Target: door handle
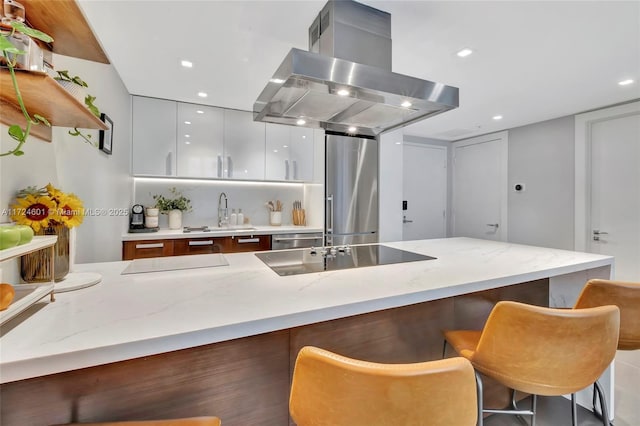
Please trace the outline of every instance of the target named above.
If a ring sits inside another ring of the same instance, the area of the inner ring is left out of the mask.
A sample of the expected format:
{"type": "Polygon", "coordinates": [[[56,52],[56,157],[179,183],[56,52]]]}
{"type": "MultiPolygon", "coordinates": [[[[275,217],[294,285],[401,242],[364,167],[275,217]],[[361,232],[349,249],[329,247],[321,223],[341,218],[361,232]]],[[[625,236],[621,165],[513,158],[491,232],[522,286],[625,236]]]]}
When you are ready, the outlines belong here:
{"type": "Polygon", "coordinates": [[[189,241],[188,244],[190,246],[200,246],[213,245],[215,241],[211,240],[206,240],[204,241],[189,241]]]}
{"type": "Polygon", "coordinates": [[[237,241],[238,244],[249,243],[258,243],[260,242],[260,238],[238,238],[237,241]]]}
{"type": "Polygon", "coordinates": [[[496,229],[500,228],[499,227],[499,224],[497,223],[495,224],[486,224],[487,226],[492,227],[496,229]]]}
{"type": "Polygon", "coordinates": [[[333,195],[329,195],[327,198],[327,202],[328,216],[328,220],[327,233],[333,233],[333,195]]]}
{"type": "Polygon", "coordinates": [[[164,243],[150,243],[148,244],[136,244],[135,247],[137,249],[145,249],[158,248],[162,248],[164,247],[164,243]]]}
{"type": "Polygon", "coordinates": [[[405,215],[404,217],[403,215],[403,223],[413,223],[413,220],[407,220],[405,215]]]}

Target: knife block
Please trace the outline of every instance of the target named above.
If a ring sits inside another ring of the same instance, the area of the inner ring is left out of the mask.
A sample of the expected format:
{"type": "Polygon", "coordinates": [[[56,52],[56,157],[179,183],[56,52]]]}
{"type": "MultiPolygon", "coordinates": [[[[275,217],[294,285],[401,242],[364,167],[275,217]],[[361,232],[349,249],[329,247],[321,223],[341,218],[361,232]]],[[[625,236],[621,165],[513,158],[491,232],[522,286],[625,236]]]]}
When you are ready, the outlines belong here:
{"type": "Polygon", "coordinates": [[[306,219],[305,210],[303,209],[296,209],[292,210],[292,217],[293,225],[297,225],[304,226],[306,225],[306,219]]]}

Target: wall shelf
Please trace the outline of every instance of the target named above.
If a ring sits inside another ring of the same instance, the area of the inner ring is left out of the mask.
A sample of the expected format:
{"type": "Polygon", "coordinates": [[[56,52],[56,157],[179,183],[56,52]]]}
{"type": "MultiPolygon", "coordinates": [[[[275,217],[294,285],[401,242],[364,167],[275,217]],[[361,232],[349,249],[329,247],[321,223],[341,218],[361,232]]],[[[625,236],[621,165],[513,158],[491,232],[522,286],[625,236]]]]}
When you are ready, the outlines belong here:
{"type": "Polygon", "coordinates": [[[75,0],[20,0],[25,7],[27,23],[32,27],[39,30],[53,37],[52,49],[54,53],[107,64],[109,60],[103,50],[88,24],[81,10],[75,0]]]}
{"type": "MultiPolygon", "coordinates": [[[[92,114],[90,110],[76,99],[57,82],[45,73],[21,70],[17,70],[18,85],[27,109],[31,114],[36,113],[48,119],[52,125],[60,127],[107,130],[106,126],[102,121],[92,114]]],[[[0,69],[0,121],[6,124],[18,124],[24,127],[26,121],[21,113],[12,83],[10,74],[7,69],[0,69]]],[[[33,125],[32,134],[44,140],[51,141],[51,129],[43,125],[33,125]]]]}
{"type": "Polygon", "coordinates": [[[31,242],[18,246],[0,250],[0,262],[34,252],[52,246],[56,243],[58,236],[34,236],[31,242]]]}
{"type": "MultiPolygon", "coordinates": [[[[14,299],[7,309],[0,311],[0,325],[8,321],[48,295],[51,295],[51,301],[53,301],[54,282],[53,281],[53,269],[51,269],[51,282],[40,284],[18,284],[13,286],[15,290],[15,295],[14,299]]],[[[44,249],[51,249],[51,260],[54,257],[53,248],[57,240],[58,236],[34,236],[31,242],[11,248],[0,250],[0,262],[15,258],[44,249]]]]}

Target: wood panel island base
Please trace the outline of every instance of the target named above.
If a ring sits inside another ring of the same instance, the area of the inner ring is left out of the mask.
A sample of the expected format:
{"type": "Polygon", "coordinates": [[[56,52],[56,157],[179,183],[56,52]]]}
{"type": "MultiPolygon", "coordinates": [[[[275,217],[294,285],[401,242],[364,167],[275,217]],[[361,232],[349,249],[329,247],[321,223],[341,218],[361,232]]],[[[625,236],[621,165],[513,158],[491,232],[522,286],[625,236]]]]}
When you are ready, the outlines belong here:
{"type": "MultiPolygon", "coordinates": [[[[46,425],[76,421],[128,420],[213,415],[220,417],[225,425],[289,425],[288,404],[290,380],[297,352],[304,345],[314,345],[352,357],[379,362],[415,362],[442,358],[442,328],[481,328],[493,305],[500,300],[515,300],[540,305],[569,306],[588,277],[610,277],[611,257],[459,238],[387,244],[394,247],[437,257],[435,261],[312,274],[294,277],[278,277],[250,253],[226,255],[230,267],[121,277],[119,273],[129,262],[90,265],[106,277],[101,284],[76,294],[62,293],[57,301],[3,329],[0,341],[1,406],[0,423],[5,426],[46,425]],[[166,303],[162,296],[143,301],[145,285],[162,287],[182,279],[182,292],[193,291],[193,295],[166,303]],[[109,296],[129,288],[128,301],[108,319],[95,307],[116,301],[109,296]],[[22,345],[18,339],[38,327],[65,327],[49,340],[45,329],[22,345]],[[83,345],[78,342],[84,336],[95,336],[83,345]],[[225,309],[234,299],[236,304],[225,309]]],[[[507,404],[509,396],[505,388],[490,383],[486,392],[492,406],[507,404]]]]}

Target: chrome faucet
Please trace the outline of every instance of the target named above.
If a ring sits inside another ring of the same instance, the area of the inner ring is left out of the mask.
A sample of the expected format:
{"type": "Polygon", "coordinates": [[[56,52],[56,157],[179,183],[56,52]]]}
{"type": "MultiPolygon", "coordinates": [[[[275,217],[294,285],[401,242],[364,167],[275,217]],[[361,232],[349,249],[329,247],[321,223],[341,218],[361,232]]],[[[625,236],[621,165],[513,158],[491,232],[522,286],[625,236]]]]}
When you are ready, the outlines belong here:
{"type": "Polygon", "coordinates": [[[228,225],[228,199],[226,193],[221,192],[218,203],[218,227],[222,227],[222,225],[228,225]],[[224,208],[222,208],[222,199],[224,195],[224,208]]]}

